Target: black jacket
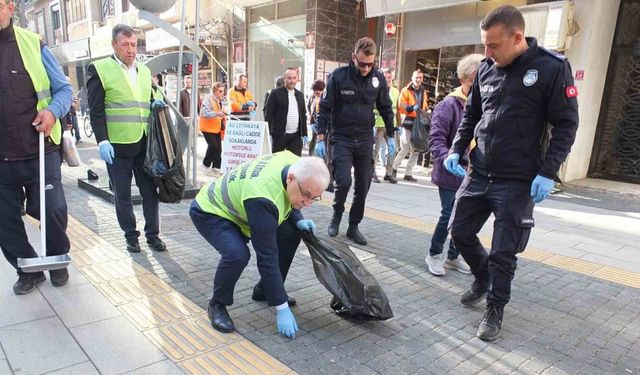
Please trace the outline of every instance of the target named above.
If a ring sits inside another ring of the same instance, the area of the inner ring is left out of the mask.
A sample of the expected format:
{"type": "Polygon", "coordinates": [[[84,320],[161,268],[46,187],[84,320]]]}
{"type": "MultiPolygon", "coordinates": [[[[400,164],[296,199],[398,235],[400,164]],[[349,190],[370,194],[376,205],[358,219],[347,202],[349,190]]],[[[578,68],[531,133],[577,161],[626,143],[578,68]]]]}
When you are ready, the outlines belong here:
{"type": "Polygon", "coordinates": [[[491,59],[485,59],[479,69],[467,101],[464,117],[453,143],[452,151],[462,156],[474,137],[477,145],[471,151],[470,158],[473,171],[489,177],[510,178],[531,181],[537,174],[553,179],[568,154],[575,139],[578,123],[577,89],[575,88],[569,63],[563,55],[540,47],[534,38],[526,38],[530,48],[505,68],[497,68],[491,59]],[[544,155],[542,146],[547,123],[552,124],[551,141],[544,155]]]}
{"type": "MultiPolygon", "coordinates": [[[[285,134],[289,104],[288,90],[284,86],[270,91],[266,105],[265,119],[269,125],[269,131],[271,136],[283,136],[285,134]]],[[[304,97],[303,93],[296,89],[294,90],[297,103],[299,118],[299,129],[301,136],[307,136],[306,115],[304,97]]]]}
{"type": "Polygon", "coordinates": [[[329,75],[327,85],[322,97],[318,119],[318,134],[326,134],[330,123],[331,139],[337,141],[373,141],[373,128],[375,120],[373,111],[375,105],[384,121],[388,136],[393,137],[395,133],[393,108],[384,75],[380,70],[372,69],[366,77],[361,76],[354,64],[352,63],[347,66],[337,68],[329,75]]]}

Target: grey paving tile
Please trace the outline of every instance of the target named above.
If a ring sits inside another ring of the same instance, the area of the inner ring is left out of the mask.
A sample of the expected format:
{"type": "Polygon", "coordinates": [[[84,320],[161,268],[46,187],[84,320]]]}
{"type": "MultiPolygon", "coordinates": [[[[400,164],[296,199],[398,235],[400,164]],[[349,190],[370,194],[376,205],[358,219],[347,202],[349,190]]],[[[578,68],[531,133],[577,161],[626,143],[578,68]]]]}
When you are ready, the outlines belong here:
{"type": "Polygon", "coordinates": [[[13,375],[13,374],[6,359],[0,359],[0,375],[13,375]]]}
{"type": "Polygon", "coordinates": [[[152,364],[148,366],[128,372],[122,375],[183,375],[184,373],[179,367],[169,360],[165,360],[160,362],[152,364]]]}
{"type": "Polygon", "coordinates": [[[67,327],[73,327],[106,319],[121,316],[120,312],[91,284],[83,284],[81,285],[59,288],[43,288],[42,293],[67,327]]]}
{"type": "Polygon", "coordinates": [[[45,374],[48,375],[98,375],[100,374],[95,367],[91,362],[88,361],[83,363],[65,368],[60,370],[45,374]]]}
{"type": "Polygon", "coordinates": [[[102,374],[118,374],[140,368],[167,359],[148,339],[123,317],[118,317],[77,327],[70,330],[95,365],[102,374]]]}
{"type": "Polygon", "coordinates": [[[38,374],[48,372],[84,362],[88,360],[76,342],[58,318],[52,317],[6,327],[0,329],[0,338],[8,360],[15,371],[21,374],[38,374]]]}
{"type": "Polygon", "coordinates": [[[54,316],[55,314],[37,289],[29,294],[18,296],[13,293],[12,287],[17,278],[13,269],[6,261],[2,260],[0,263],[0,274],[4,274],[3,279],[0,289],[0,318],[0,327],[16,324],[39,319],[46,317],[54,316]],[[8,274],[13,276],[8,278],[8,274]]]}

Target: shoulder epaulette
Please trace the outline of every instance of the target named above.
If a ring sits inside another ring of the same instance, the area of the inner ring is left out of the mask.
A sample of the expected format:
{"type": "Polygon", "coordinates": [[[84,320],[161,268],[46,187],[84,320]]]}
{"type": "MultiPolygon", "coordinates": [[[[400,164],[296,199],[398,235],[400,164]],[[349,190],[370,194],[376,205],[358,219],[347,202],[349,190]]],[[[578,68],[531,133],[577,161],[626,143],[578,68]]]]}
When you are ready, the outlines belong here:
{"type": "Polygon", "coordinates": [[[549,49],[545,47],[540,46],[539,48],[544,52],[548,54],[561,61],[564,61],[568,58],[562,54],[554,50],[549,49]]]}

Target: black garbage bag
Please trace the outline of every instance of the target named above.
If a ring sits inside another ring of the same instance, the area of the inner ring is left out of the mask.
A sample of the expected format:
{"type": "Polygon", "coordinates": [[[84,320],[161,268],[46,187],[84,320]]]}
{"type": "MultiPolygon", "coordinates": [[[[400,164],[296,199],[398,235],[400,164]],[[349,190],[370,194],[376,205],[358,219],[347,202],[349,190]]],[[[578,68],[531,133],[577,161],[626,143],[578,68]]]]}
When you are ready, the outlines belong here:
{"type": "Polygon", "coordinates": [[[185,187],[185,173],[182,161],[182,148],[176,137],[176,128],[166,107],[153,109],[149,119],[147,135],[147,141],[144,165],[145,172],[153,178],[154,183],[158,189],[160,202],[167,203],[176,203],[180,202],[183,196],[185,187]]]}
{"type": "Polygon", "coordinates": [[[386,294],[373,275],[367,271],[364,266],[346,244],[330,240],[322,240],[309,232],[303,230],[302,237],[309,251],[317,278],[334,296],[330,304],[331,308],[337,313],[360,319],[373,320],[384,320],[394,317],[386,294]]]}
{"type": "Polygon", "coordinates": [[[416,114],[416,118],[414,122],[410,137],[410,140],[413,147],[413,152],[427,152],[429,148],[428,144],[430,127],[431,123],[431,113],[429,112],[418,109],[416,114]]]}

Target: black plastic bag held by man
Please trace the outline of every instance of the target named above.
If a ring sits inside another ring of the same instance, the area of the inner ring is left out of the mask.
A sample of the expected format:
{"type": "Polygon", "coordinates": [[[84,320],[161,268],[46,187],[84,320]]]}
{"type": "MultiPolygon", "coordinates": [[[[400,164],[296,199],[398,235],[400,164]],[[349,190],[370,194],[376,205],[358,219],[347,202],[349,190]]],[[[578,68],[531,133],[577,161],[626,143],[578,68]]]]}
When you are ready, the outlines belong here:
{"type": "Polygon", "coordinates": [[[302,237],[312,259],[314,270],[318,279],[334,296],[331,302],[331,307],[336,313],[367,320],[384,320],[394,317],[386,294],[374,276],[366,270],[364,266],[346,244],[330,240],[321,240],[310,232],[302,232],[302,237]]]}
{"type": "Polygon", "coordinates": [[[176,137],[176,130],[170,117],[167,108],[154,108],[149,118],[147,146],[144,165],[145,170],[147,174],[153,177],[154,183],[158,188],[158,197],[161,203],[178,203],[181,201],[185,187],[185,173],[182,161],[182,148],[176,137]]]}

